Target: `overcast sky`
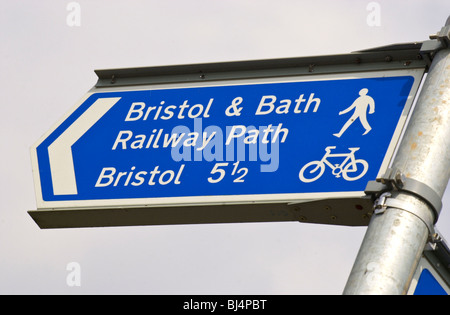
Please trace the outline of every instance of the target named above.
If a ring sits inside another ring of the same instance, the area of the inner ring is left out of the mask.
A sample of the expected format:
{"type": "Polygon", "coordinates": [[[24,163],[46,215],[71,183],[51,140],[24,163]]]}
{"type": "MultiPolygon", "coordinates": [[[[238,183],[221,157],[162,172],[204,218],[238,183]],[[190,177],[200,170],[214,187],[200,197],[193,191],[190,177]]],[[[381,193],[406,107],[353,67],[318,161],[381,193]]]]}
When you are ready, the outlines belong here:
{"type": "MultiPolygon", "coordinates": [[[[0,187],[2,203],[0,209],[0,294],[341,294],[365,232],[365,228],[356,228],[294,223],[234,224],[40,230],[26,212],[36,208],[29,148],[66,113],[96,82],[95,69],[134,67],[337,54],[391,44],[425,40],[443,26],[450,13],[450,2],[446,0],[379,0],[379,24],[374,20],[367,21],[369,0],[319,0],[311,1],[289,0],[150,0],[143,1],[105,0],[63,1],[59,0],[1,0],[0,5],[0,130],[2,149],[0,168],[0,187]],[[81,286],[71,286],[67,284],[68,266],[72,261],[81,267],[81,286]],[[78,3],[80,10],[79,20],[67,19],[72,12],[66,6],[72,2],[78,3]]],[[[444,197],[444,207],[438,226],[444,237],[450,238],[450,191],[444,197]]]]}

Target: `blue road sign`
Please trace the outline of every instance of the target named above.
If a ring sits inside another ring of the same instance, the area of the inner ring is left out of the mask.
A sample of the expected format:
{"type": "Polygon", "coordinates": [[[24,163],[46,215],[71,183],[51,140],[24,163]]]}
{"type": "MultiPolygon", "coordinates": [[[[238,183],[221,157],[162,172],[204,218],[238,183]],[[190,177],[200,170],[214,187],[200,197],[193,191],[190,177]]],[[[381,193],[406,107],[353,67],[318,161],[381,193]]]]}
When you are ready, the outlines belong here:
{"type": "Polygon", "coordinates": [[[423,269],[416,287],[414,293],[414,295],[448,295],[444,288],[441,285],[435,278],[431,272],[427,269],[423,269]]]}
{"type": "Polygon", "coordinates": [[[373,180],[387,168],[422,76],[423,70],[398,71],[316,76],[314,79],[301,77],[220,82],[198,85],[163,86],[159,85],[117,89],[93,89],[74,110],[32,148],[32,156],[39,210],[47,208],[186,204],[289,201],[303,199],[361,195],[368,181],[373,180]]]}

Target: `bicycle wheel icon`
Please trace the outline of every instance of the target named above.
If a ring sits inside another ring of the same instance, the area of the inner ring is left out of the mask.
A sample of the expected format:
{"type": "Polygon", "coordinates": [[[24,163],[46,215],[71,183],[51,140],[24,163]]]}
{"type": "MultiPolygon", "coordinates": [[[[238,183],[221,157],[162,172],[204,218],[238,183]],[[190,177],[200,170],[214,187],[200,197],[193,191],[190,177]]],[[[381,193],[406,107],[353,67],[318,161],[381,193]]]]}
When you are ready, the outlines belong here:
{"type": "Polygon", "coordinates": [[[301,170],[299,174],[300,180],[306,183],[310,183],[315,181],[320,178],[323,174],[325,170],[325,164],[321,161],[312,161],[305,165],[301,170]]]}
{"type": "Polygon", "coordinates": [[[369,168],[367,161],[360,159],[356,160],[355,160],[353,164],[347,164],[342,171],[343,178],[348,181],[355,181],[363,177],[367,172],[369,168]]]}

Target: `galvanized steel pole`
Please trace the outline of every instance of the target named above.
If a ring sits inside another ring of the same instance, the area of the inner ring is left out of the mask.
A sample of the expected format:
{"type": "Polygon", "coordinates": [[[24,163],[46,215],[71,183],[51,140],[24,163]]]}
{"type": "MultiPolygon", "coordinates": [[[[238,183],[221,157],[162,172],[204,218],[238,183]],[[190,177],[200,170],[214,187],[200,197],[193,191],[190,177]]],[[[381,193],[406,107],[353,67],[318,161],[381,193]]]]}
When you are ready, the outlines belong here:
{"type": "Polygon", "coordinates": [[[450,17],[447,24],[438,35],[433,36],[440,49],[435,55],[416,106],[392,167],[398,172],[391,178],[399,189],[394,189],[382,197],[378,209],[372,218],[344,291],[345,295],[387,294],[392,295],[406,294],[425,246],[433,231],[440,209],[435,209],[436,199],[441,200],[450,178],[450,17]],[[403,184],[409,181],[417,188],[415,193],[402,189],[403,184]],[[434,201],[430,201],[429,196],[435,196],[434,201]]]}

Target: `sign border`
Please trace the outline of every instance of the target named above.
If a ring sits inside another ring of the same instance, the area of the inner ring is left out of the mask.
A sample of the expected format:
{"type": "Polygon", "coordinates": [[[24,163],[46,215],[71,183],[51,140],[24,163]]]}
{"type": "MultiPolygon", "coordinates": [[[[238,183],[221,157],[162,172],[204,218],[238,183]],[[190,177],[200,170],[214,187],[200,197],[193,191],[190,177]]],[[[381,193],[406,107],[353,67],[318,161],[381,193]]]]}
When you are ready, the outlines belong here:
{"type": "Polygon", "coordinates": [[[93,88],[77,102],[75,106],[35,143],[30,150],[33,170],[37,205],[38,210],[47,209],[90,209],[136,207],[159,207],[182,206],[217,205],[255,204],[268,204],[280,203],[284,204],[301,200],[325,199],[330,198],[356,198],[364,196],[364,191],[348,192],[277,194],[253,195],[198,196],[188,197],[146,198],[60,201],[43,201],[40,178],[38,168],[37,147],[67,119],[78,108],[93,94],[100,92],[118,92],[131,91],[194,88],[220,86],[226,86],[260,84],[298,82],[308,82],[330,80],[343,80],[363,78],[370,78],[404,76],[411,76],[415,79],[413,85],[382,164],[378,175],[384,174],[391,161],[410,112],[425,71],[425,69],[411,68],[386,71],[355,72],[332,74],[319,74],[312,77],[307,75],[293,76],[284,76],[265,78],[241,79],[198,82],[153,84],[149,85],[93,88]]]}

